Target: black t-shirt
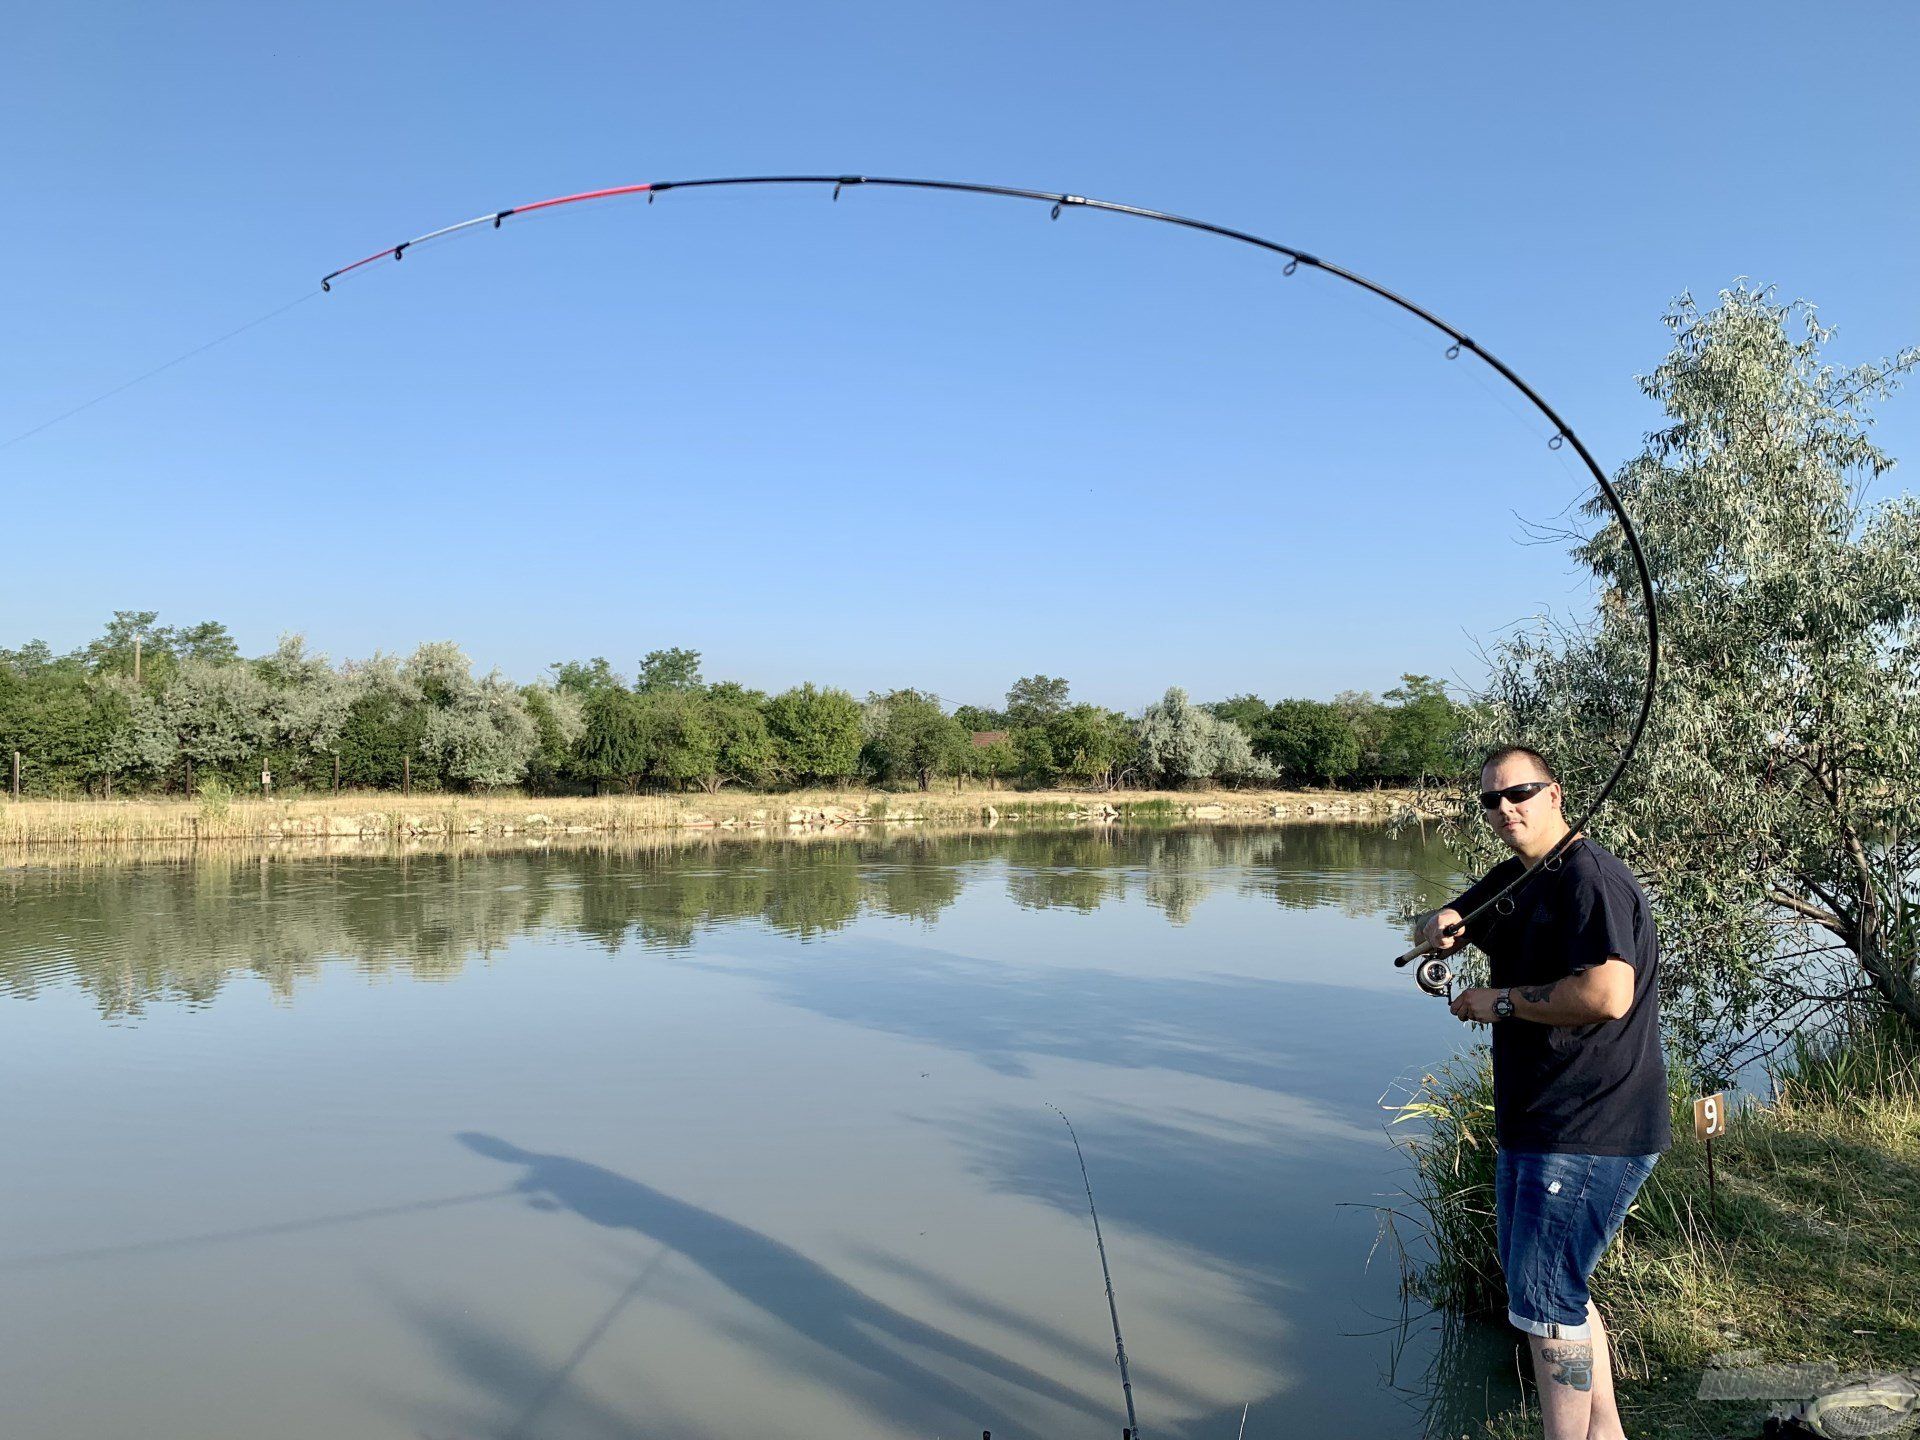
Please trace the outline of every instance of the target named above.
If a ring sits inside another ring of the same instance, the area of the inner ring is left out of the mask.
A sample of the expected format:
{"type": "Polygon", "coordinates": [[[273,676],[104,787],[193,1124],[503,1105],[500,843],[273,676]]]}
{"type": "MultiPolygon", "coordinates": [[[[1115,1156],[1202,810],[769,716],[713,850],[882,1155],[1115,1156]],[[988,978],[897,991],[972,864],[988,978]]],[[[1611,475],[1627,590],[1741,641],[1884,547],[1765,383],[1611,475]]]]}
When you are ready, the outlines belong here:
{"type": "MultiPolygon", "coordinates": [[[[1559,857],[1552,872],[1533,876],[1509,898],[1470,925],[1466,936],[1489,955],[1494,988],[1542,985],[1617,958],[1631,964],[1635,973],[1633,1005],[1623,1018],[1582,1026],[1550,1026],[1516,1016],[1491,1025],[1497,1139],[1502,1148],[1515,1151],[1634,1155],[1664,1152],[1672,1143],[1668,1091],[1658,1012],[1658,944],[1648,902],[1629,868],[1592,840],[1580,839],[1559,857]],[[1496,913],[1511,903],[1512,914],[1496,913]]],[[[1464,916],[1518,874],[1524,862],[1514,856],[1498,865],[1451,905],[1464,916]]]]}

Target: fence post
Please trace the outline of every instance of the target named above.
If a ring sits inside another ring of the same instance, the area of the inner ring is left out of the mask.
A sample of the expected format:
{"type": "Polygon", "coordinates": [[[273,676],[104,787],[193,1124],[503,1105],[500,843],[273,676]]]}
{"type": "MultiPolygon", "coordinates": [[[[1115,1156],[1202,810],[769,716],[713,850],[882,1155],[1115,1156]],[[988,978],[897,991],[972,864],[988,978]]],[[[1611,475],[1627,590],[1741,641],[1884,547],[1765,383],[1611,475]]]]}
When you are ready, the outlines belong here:
{"type": "Polygon", "coordinates": [[[21,754],[16,748],[12,753],[11,776],[11,796],[17,802],[21,795],[21,754]]]}
{"type": "Polygon", "coordinates": [[[333,757],[333,794],[337,799],[340,789],[340,757],[336,753],[333,757]]]}
{"type": "Polygon", "coordinates": [[[410,796],[410,755],[403,755],[403,796],[410,796]]]}

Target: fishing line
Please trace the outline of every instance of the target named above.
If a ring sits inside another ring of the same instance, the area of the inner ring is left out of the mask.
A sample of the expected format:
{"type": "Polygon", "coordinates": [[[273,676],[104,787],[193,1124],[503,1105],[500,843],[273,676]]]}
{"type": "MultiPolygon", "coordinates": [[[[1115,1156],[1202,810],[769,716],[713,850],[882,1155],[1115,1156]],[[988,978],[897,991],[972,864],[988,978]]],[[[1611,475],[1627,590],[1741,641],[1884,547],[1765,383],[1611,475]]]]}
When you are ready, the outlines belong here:
{"type": "Polygon", "coordinates": [[[1128,1424],[1123,1440],[1141,1440],[1136,1418],[1128,1368],[1118,1317],[1111,1275],[1084,1156],[1072,1124],[1059,1108],[1049,1102],[1047,1106],[1060,1116],[1067,1128],[1080,1166],[1094,1228],[1116,1347],[1116,1357],[1123,1387],[1128,1424]]]}
{"type": "Polygon", "coordinates": [[[169,370],[272,320],[321,294],[322,290],[313,290],[194,348],[184,352],[47,420],[0,443],[0,451],[9,448],[169,370]]]}

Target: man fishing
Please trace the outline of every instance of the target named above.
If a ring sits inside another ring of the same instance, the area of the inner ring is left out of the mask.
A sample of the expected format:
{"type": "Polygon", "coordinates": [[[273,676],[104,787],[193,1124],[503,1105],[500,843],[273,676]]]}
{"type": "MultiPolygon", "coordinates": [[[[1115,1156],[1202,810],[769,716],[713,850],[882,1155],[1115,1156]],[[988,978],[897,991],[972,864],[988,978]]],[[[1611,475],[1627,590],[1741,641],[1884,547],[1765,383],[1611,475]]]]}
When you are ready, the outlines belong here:
{"type": "Polygon", "coordinates": [[[1508,1320],[1529,1337],[1547,1440],[1624,1440],[1604,1324],[1589,1298],[1588,1281],[1635,1195],[1672,1139],[1658,1011],[1658,944],[1648,902],[1631,872],[1619,859],[1582,834],[1547,861],[1568,830],[1561,787],[1545,759],[1534,750],[1512,745],[1492,752],[1482,766],[1480,803],[1487,822],[1515,854],[1422,924],[1420,938],[1442,955],[1471,940],[1489,956],[1492,986],[1462,991],[1450,1007],[1459,1020],[1491,1025],[1495,1100],[1497,1244],[1508,1293],[1508,1320]],[[1462,931],[1447,932],[1517,875],[1545,862],[1545,869],[1462,931]]]}

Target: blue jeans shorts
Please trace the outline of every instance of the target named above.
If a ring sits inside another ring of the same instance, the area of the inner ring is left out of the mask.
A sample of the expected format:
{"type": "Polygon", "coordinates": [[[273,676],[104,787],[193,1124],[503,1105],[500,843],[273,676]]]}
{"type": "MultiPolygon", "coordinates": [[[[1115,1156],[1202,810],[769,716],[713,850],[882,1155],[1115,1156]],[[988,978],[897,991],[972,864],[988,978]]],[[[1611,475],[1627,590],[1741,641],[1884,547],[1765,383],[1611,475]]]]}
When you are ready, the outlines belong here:
{"type": "Polygon", "coordinates": [[[1510,1324],[1534,1336],[1575,1340],[1592,1338],[1587,1318],[1589,1277],[1622,1224],[1632,1200],[1653,1169],[1659,1155],[1615,1156],[1574,1153],[1511,1152],[1501,1149],[1496,1158],[1497,1245],[1508,1292],[1510,1324]]]}

